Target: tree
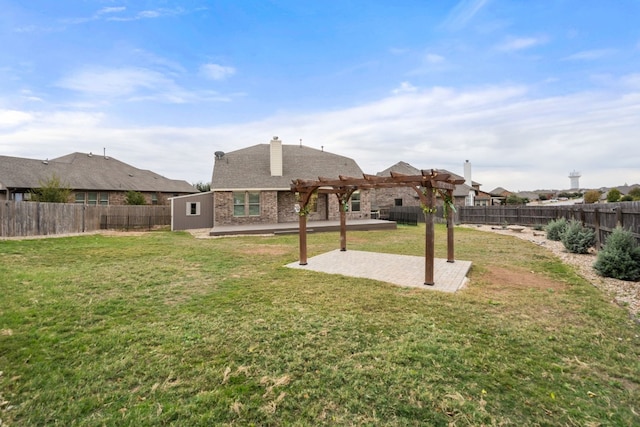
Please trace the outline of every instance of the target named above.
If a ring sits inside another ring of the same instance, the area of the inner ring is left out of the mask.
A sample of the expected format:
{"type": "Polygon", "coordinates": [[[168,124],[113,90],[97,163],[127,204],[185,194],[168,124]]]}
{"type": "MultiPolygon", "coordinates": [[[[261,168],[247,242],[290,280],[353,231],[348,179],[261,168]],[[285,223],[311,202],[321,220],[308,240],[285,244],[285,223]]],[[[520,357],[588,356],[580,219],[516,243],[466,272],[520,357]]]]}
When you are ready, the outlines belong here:
{"type": "Polygon", "coordinates": [[[510,194],[505,200],[505,204],[510,205],[520,205],[528,203],[530,201],[526,198],[522,198],[514,194],[510,194]]]}
{"type": "Polygon", "coordinates": [[[62,183],[60,178],[54,174],[48,180],[39,182],[40,187],[30,191],[30,200],[38,202],[67,203],[71,195],[72,191],[66,184],[62,183]]]}
{"type": "Polygon", "coordinates": [[[640,201],[640,187],[633,187],[628,193],[628,195],[632,197],[632,200],[636,201],[640,201]]]}
{"type": "Polygon", "coordinates": [[[601,193],[597,190],[588,190],[584,195],[584,202],[587,203],[596,203],[599,201],[601,193]]]}
{"type": "Polygon", "coordinates": [[[146,200],[143,194],[139,192],[130,190],[126,192],[125,199],[125,204],[130,205],[144,205],[146,204],[146,200]]]}
{"type": "Polygon", "coordinates": [[[611,188],[607,194],[607,202],[618,202],[621,196],[621,192],[616,188],[611,188]]]}
{"type": "Polygon", "coordinates": [[[199,182],[195,184],[194,183],[194,187],[199,190],[197,191],[203,192],[207,192],[211,190],[211,186],[210,183],[207,183],[199,182]]]}

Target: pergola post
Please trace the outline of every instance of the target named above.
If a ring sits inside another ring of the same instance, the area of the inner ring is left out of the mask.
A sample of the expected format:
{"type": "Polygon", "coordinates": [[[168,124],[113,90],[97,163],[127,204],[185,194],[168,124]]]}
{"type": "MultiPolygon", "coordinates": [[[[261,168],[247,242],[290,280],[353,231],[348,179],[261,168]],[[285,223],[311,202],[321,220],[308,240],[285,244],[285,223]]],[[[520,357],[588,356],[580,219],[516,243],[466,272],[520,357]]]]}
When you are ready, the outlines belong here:
{"type": "MultiPolygon", "coordinates": [[[[434,286],[434,234],[435,236],[434,227],[434,212],[428,212],[425,216],[426,231],[425,232],[425,279],[424,284],[430,286],[434,286]]],[[[433,200],[434,198],[433,189],[428,185],[425,189],[425,193],[426,201],[425,205],[431,210],[434,206],[433,200]]]]}
{"type": "Polygon", "coordinates": [[[340,251],[346,251],[346,213],[341,203],[340,208],[340,251]]]}
{"type": "Polygon", "coordinates": [[[347,205],[347,203],[354,191],[354,189],[348,189],[350,190],[339,191],[336,195],[338,199],[339,210],[340,228],[340,251],[346,251],[346,212],[345,208],[347,205]]]}
{"type": "Polygon", "coordinates": [[[307,222],[306,215],[299,215],[299,244],[300,260],[299,265],[307,265],[307,233],[306,224],[307,222]]]}
{"type": "MultiPolygon", "coordinates": [[[[453,211],[452,206],[447,207],[443,205],[443,209],[448,209],[447,216],[447,262],[452,263],[454,262],[454,230],[453,211]]],[[[446,190],[447,197],[453,204],[453,190],[446,190]]]]}

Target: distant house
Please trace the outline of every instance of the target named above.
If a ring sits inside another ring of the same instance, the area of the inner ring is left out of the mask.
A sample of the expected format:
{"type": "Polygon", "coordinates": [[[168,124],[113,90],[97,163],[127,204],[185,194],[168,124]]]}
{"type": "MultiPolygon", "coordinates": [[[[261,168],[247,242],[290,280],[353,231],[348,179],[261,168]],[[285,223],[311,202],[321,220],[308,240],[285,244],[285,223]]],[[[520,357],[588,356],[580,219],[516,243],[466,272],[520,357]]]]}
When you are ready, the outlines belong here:
{"type": "MultiPolygon", "coordinates": [[[[210,208],[192,196],[173,199],[172,214],[174,218],[174,230],[192,229],[208,220],[213,227],[226,225],[269,224],[297,222],[299,218],[294,208],[297,202],[295,194],[291,190],[292,181],[296,179],[316,180],[320,177],[337,179],[339,175],[354,177],[363,177],[363,172],[354,160],[346,157],[301,145],[285,145],[276,136],[267,144],[259,144],[227,153],[216,152],[213,169],[210,196],[212,200],[210,208]]],[[[319,194],[308,217],[311,221],[339,219],[339,200],[334,194],[319,194]]],[[[347,219],[359,219],[370,218],[371,204],[369,191],[356,191],[350,199],[347,219]]]]}
{"type": "Polygon", "coordinates": [[[59,158],[42,160],[4,156],[0,156],[0,200],[29,200],[31,191],[40,188],[54,177],[60,180],[61,184],[72,190],[69,202],[93,205],[123,205],[128,191],[135,191],[143,194],[148,204],[168,204],[168,198],[198,192],[194,187],[185,181],[169,179],[151,171],[139,169],[110,157],[76,152],[59,158]]]}
{"type": "MultiPolygon", "coordinates": [[[[420,206],[420,201],[415,190],[408,187],[396,187],[392,188],[380,188],[375,190],[372,199],[373,210],[385,211],[392,207],[405,206],[420,206]]],[[[480,190],[480,184],[472,181],[473,187],[463,184],[457,185],[453,193],[454,201],[454,205],[459,206],[463,206],[466,204],[470,191],[474,191],[474,206],[484,206],[490,204],[490,195],[480,190]]],[[[378,176],[390,176],[391,172],[409,175],[420,175],[421,171],[408,163],[401,161],[376,174],[378,176]]],[[[448,174],[463,179],[458,175],[443,169],[439,169],[439,172],[448,174]]],[[[436,193],[436,203],[440,205],[443,203],[439,195],[436,193]]]]}

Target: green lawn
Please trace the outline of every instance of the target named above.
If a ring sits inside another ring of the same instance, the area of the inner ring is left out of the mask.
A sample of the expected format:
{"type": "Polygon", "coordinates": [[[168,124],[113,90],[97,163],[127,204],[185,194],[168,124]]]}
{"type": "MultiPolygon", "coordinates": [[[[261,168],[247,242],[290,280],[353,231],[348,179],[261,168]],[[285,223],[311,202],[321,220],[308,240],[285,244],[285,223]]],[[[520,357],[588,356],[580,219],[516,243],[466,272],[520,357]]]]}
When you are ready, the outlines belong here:
{"type": "MultiPolygon", "coordinates": [[[[640,328],[624,311],[543,248],[515,238],[456,228],[456,258],[473,261],[468,288],[455,294],[400,288],[385,283],[285,268],[285,264],[298,260],[297,235],[197,240],[185,233],[158,232],[123,237],[92,235],[79,237],[0,242],[0,425],[240,425],[516,425],[623,426],[640,425],[640,328]]],[[[401,227],[397,231],[350,232],[347,237],[349,249],[417,255],[424,253],[424,228],[401,227]]],[[[309,234],[309,257],[340,247],[337,233],[309,234]]],[[[436,227],[436,256],[446,258],[446,232],[436,227]]]]}

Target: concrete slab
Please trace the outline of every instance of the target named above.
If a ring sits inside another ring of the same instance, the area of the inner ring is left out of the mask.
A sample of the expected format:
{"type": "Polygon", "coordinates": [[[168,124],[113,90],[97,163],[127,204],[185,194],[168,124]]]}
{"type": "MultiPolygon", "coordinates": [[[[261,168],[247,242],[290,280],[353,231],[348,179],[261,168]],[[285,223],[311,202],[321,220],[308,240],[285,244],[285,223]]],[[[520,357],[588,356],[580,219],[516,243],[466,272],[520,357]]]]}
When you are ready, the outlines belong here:
{"type": "Polygon", "coordinates": [[[453,263],[448,263],[445,259],[435,258],[434,263],[434,286],[424,285],[425,271],[425,257],[368,252],[349,250],[343,252],[338,249],[307,259],[307,265],[300,265],[298,261],[285,265],[290,268],[302,269],[332,274],[339,274],[347,276],[373,279],[394,284],[400,286],[447,292],[455,292],[464,286],[467,274],[472,265],[471,261],[463,261],[457,260],[453,263]]]}

